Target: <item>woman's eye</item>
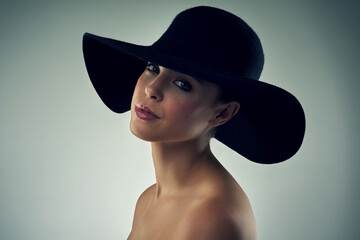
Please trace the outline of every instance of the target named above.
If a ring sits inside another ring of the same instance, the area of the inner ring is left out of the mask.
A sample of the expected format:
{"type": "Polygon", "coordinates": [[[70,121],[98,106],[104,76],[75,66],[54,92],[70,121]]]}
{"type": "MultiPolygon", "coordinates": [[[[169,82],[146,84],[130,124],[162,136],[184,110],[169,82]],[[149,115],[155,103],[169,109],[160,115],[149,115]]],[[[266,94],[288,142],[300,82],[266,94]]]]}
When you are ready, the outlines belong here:
{"type": "Polygon", "coordinates": [[[153,72],[158,74],[160,71],[158,67],[154,64],[150,63],[148,63],[146,69],[148,71],[153,72]]]}
{"type": "Polygon", "coordinates": [[[190,91],[192,88],[191,84],[186,81],[182,80],[175,80],[174,83],[181,89],[185,91],[190,91]]]}

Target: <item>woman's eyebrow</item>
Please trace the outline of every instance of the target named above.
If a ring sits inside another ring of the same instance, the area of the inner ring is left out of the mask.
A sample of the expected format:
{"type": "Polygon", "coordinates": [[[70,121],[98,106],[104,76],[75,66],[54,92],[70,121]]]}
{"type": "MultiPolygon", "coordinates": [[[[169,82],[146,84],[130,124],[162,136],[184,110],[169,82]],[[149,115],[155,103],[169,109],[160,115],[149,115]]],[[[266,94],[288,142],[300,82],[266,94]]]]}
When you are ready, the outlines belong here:
{"type": "Polygon", "coordinates": [[[199,84],[200,84],[204,81],[199,79],[198,79],[194,77],[184,74],[181,73],[181,77],[185,79],[185,80],[189,80],[197,82],[199,84]]]}

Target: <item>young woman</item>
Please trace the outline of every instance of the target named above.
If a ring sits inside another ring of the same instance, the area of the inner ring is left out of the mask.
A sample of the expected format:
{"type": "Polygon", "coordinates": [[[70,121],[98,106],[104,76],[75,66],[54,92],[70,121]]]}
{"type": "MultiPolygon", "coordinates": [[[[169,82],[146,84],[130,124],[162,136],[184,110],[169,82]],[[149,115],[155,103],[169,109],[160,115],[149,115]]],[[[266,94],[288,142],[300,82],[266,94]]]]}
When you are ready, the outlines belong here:
{"type": "Polygon", "coordinates": [[[256,228],[254,216],[248,198],[237,182],[212,154],[209,143],[213,136],[251,161],[269,164],[283,161],[294,155],[301,145],[305,129],[305,120],[302,108],[294,96],[280,88],[258,81],[263,67],[264,58],[260,41],[254,31],[240,18],[228,12],[213,7],[194,7],[178,14],[168,29],[157,42],[150,46],[140,46],[116,40],[101,37],[86,33],[83,40],[84,57],[90,78],[100,97],[111,110],[120,113],[131,110],[130,129],[135,136],[151,143],[156,177],[156,183],[148,188],[139,198],[135,210],[132,229],[128,239],[256,239],[256,228]]]}

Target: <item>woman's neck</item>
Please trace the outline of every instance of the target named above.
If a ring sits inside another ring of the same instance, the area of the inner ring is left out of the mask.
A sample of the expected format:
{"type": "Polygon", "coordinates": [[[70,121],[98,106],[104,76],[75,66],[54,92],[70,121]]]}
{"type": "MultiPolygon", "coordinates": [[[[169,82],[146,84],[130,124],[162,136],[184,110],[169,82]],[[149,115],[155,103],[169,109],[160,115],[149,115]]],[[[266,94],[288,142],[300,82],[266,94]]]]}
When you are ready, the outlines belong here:
{"type": "Polygon", "coordinates": [[[152,142],[152,154],[154,163],[156,178],[156,197],[175,194],[185,190],[190,186],[194,186],[194,184],[201,179],[204,169],[209,167],[212,164],[217,161],[212,154],[209,146],[209,142],[205,143],[201,143],[201,141],[193,140],[179,143],[169,142],[152,142]]]}

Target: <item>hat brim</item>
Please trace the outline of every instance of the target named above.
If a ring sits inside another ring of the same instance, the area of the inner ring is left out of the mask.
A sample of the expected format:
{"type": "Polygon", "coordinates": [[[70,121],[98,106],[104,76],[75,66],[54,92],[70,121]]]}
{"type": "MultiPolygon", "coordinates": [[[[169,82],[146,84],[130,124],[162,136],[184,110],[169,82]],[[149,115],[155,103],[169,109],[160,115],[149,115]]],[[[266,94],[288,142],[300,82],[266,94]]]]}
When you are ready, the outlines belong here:
{"type": "Polygon", "coordinates": [[[297,152],[302,143],[305,131],[305,116],[301,105],[293,95],[283,89],[270,84],[233,75],[183,59],[177,58],[158,51],[150,46],[141,46],[117,40],[101,37],[86,32],[83,37],[83,50],[86,67],[92,83],[98,94],[107,107],[118,114],[130,110],[132,95],[138,78],[144,70],[149,61],[173,70],[201,79],[229,87],[239,93],[240,111],[228,122],[218,127],[215,138],[246,158],[254,162],[268,164],[281,162],[290,158],[297,152]]]}

